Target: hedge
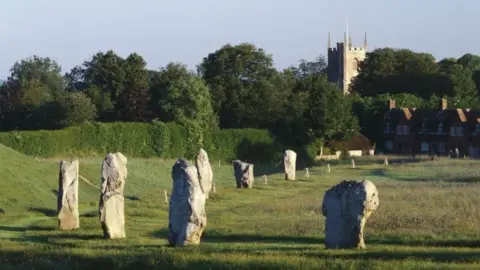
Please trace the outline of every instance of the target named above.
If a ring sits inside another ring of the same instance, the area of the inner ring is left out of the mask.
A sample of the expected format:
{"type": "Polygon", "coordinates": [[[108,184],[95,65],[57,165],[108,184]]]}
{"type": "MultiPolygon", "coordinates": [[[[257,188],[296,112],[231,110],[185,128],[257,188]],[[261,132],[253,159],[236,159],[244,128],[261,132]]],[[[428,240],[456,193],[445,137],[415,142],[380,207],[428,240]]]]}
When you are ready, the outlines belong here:
{"type": "MultiPolygon", "coordinates": [[[[198,149],[198,143],[192,143],[192,136],[201,136],[201,145],[209,154],[211,160],[221,160],[228,161],[239,159],[253,163],[275,163],[282,159],[286,147],[276,140],[269,131],[258,129],[229,129],[210,132],[202,132],[196,135],[194,130],[172,123],[164,123],[156,121],[150,123],[127,123],[123,122],[105,123],[90,123],[58,130],[20,131],[0,132],[0,143],[31,156],[48,157],[104,155],[109,152],[121,152],[128,156],[135,157],[146,157],[176,158],[183,157],[192,158],[198,149]]],[[[303,151],[299,155],[311,160],[315,151],[306,147],[289,147],[296,151],[303,151]]]]}

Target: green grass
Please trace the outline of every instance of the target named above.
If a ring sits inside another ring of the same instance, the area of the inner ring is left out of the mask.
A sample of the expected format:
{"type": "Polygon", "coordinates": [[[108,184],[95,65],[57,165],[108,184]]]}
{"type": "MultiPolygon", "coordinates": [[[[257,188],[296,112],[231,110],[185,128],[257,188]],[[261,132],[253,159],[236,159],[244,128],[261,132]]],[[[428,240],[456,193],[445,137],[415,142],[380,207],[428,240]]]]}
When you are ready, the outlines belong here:
{"type": "MultiPolygon", "coordinates": [[[[127,239],[104,240],[97,212],[99,190],[81,181],[80,196],[81,228],[74,232],[62,232],[57,229],[56,210],[56,196],[59,160],[37,160],[0,145],[0,208],[4,213],[0,215],[0,269],[250,269],[480,269],[480,183],[480,161],[443,159],[438,161],[401,162],[390,159],[391,166],[383,166],[383,158],[364,158],[356,160],[357,169],[350,169],[350,161],[336,162],[331,166],[332,173],[328,174],[325,164],[310,168],[310,178],[305,178],[303,170],[297,172],[298,181],[285,181],[278,168],[255,166],[256,180],[253,189],[236,189],[231,165],[212,162],[217,191],[207,202],[207,225],[200,247],[175,248],[167,246],[168,206],[164,201],[163,190],[171,191],[170,170],[174,160],[146,159],[128,159],[128,176],[125,190],[127,239]],[[320,208],[325,190],[345,179],[366,179],[375,183],[379,192],[380,206],[367,222],[365,239],[367,250],[324,250],[324,220],[320,208]],[[268,185],[264,184],[261,175],[268,173],[268,185]]],[[[80,174],[98,186],[102,158],[80,159],[80,174]]]]}

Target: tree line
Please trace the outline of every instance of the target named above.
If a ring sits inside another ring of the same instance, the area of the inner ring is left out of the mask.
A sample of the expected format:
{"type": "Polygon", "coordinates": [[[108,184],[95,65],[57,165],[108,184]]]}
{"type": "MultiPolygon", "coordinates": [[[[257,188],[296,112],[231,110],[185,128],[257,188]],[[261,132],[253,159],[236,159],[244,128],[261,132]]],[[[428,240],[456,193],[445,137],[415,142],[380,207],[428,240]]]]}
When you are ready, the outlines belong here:
{"type": "Polygon", "coordinates": [[[269,129],[275,134],[297,144],[345,139],[360,131],[373,141],[379,141],[383,123],[383,116],[389,98],[396,98],[398,106],[437,107],[441,97],[449,98],[451,106],[472,108],[480,106],[479,92],[480,86],[480,56],[467,54],[457,59],[450,58],[437,61],[431,54],[402,49],[383,48],[367,53],[367,57],[359,66],[359,74],[352,83],[349,95],[344,96],[335,84],[328,81],[326,59],[322,55],[312,60],[300,60],[298,64],[282,70],[276,70],[270,54],[250,43],[243,43],[235,45],[227,44],[204,57],[194,72],[181,63],[174,62],[155,70],[149,70],[144,59],[135,52],[124,58],[112,51],[98,52],[81,64],[64,73],[58,63],[48,57],[33,56],[14,63],[9,76],[0,89],[0,127],[2,131],[19,130],[58,129],[90,121],[111,122],[115,121],[146,122],[156,120],[194,126],[206,130],[233,128],[252,128],[269,129]]]}

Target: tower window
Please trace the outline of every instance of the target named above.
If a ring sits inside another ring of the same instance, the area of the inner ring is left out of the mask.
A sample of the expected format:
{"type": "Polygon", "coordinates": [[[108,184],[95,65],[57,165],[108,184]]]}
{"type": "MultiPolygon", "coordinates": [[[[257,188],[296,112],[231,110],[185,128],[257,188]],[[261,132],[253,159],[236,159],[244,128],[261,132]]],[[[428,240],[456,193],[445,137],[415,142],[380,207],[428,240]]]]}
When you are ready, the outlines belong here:
{"type": "Polygon", "coordinates": [[[358,71],[358,59],[355,58],[353,61],[353,69],[354,71],[358,71]]]}

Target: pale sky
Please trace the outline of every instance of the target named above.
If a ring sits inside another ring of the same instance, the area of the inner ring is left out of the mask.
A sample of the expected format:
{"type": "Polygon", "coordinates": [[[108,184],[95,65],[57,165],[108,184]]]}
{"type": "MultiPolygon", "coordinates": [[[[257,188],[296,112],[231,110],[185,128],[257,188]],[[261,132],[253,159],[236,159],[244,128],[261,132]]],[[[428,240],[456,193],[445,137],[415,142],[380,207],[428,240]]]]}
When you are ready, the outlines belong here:
{"type": "Polygon", "coordinates": [[[466,53],[480,54],[480,32],[478,22],[480,0],[274,0],[60,0],[0,0],[0,53],[0,78],[6,78],[15,61],[34,55],[51,57],[59,62],[64,72],[88,59],[96,52],[111,49],[123,57],[134,51],[143,56],[149,68],[156,69],[172,61],[177,61],[187,64],[192,70],[207,55],[227,43],[251,42],[272,54],[277,68],[283,68],[297,64],[300,59],[312,60],[320,54],[326,55],[328,31],[332,33],[332,42],[341,41],[346,27],[345,19],[348,15],[349,29],[355,46],[363,45],[364,31],[368,34],[369,50],[384,47],[404,48],[432,53],[437,59],[448,57],[459,57],[466,53]]]}

